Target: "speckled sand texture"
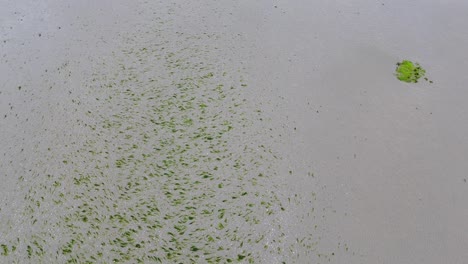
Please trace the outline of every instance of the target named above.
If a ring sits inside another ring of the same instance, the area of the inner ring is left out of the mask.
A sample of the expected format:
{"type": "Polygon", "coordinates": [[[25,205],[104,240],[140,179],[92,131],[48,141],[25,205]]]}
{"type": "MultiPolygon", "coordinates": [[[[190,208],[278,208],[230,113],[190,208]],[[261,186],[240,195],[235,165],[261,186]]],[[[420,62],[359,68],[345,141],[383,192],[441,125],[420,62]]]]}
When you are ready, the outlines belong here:
{"type": "Polygon", "coordinates": [[[345,1],[210,0],[202,1],[99,0],[65,1],[1,0],[0,13],[0,263],[349,263],[425,263],[465,263],[468,259],[468,108],[467,99],[468,67],[468,4],[464,1],[375,1],[367,0],[345,1]],[[394,76],[397,61],[418,61],[431,82],[403,83],[394,76]]]}

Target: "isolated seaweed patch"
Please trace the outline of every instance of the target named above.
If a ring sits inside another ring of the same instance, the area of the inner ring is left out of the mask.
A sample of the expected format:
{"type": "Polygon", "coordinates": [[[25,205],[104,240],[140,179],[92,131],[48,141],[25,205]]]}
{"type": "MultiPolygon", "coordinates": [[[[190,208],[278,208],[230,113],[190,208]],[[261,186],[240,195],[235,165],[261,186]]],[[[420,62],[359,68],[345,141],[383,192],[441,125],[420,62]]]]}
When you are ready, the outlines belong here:
{"type": "Polygon", "coordinates": [[[414,63],[408,60],[404,60],[401,62],[397,63],[396,74],[397,78],[401,81],[403,81],[409,83],[417,83],[420,78],[424,76],[426,72],[418,63],[414,63]]]}

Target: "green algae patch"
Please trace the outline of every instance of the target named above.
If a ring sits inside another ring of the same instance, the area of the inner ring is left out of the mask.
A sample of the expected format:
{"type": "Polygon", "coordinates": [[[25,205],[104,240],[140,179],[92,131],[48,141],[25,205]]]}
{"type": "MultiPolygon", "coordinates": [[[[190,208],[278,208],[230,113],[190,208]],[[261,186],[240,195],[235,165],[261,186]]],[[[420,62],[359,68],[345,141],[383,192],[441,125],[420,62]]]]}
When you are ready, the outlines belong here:
{"type": "Polygon", "coordinates": [[[397,63],[396,74],[397,78],[401,81],[403,81],[409,83],[417,83],[420,78],[424,76],[426,72],[418,63],[414,63],[408,60],[404,60],[401,62],[397,63]]]}

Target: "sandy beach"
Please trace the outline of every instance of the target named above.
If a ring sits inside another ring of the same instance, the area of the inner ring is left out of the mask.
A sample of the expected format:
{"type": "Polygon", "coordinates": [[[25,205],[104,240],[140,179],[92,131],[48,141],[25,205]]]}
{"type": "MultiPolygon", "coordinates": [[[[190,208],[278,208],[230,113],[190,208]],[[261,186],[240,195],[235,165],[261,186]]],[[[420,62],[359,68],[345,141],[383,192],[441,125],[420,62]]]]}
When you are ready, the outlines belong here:
{"type": "Polygon", "coordinates": [[[468,263],[468,109],[467,98],[468,68],[468,1],[375,1],[367,0],[345,1],[245,1],[139,1],[64,1],[0,0],[0,263],[384,263],[468,263]],[[427,71],[417,84],[400,81],[395,75],[396,64],[404,60],[416,61],[427,71]]]}

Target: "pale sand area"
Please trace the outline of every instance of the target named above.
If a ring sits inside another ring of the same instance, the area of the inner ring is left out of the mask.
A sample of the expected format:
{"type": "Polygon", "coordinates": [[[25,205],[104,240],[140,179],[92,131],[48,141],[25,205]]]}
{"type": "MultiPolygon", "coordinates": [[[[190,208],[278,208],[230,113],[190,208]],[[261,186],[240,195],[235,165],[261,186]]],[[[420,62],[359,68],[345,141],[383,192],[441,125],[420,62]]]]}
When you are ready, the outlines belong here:
{"type": "Polygon", "coordinates": [[[60,1],[4,1],[0,2],[0,137],[0,194],[0,263],[62,263],[69,261],[107,263],[114,259],[124,263],[158,263],[224,263],[228,261],[266,263],[464,263],[468,258],[468,110],[466,86],[468,63],[468,3],[461,1],[226,1],[206,1],[202,4],[185,1],[83,1],[71,3],[60,1]],[[418,61],[427,71],[429,83],[405,84],[394,77],[395,64],[403,59],[418,61]]]}

